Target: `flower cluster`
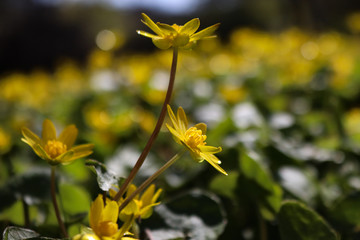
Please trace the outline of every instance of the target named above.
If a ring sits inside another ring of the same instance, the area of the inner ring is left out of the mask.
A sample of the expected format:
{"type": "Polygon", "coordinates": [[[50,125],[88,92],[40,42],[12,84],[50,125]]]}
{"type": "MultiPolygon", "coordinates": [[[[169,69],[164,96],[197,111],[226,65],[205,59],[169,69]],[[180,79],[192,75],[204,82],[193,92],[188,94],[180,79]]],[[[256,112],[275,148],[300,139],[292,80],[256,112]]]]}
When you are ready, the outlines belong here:
{"type": "MultiPolygon", "coordinates": [[[[137,239],[140,233],[132,231],[136,228],[137,220],[146,219],[152,215],[154,207],[160,204],[159,198],[163,189],[156,190],[155,185],[151,183],[182,155],[178,153],[138,187],[131,183],[149,152],[165,118],[166,108],[173,126],[166,125],[177,143],[183,145],[197,162],[207,161],[217,170],[226,175],[228,174],[218,165],[222,162],[214,155],[222,151],[221,147],[208,146],[206,142],[206,125],[201,123],[189,128],[187,118],[183,109],[179,107],[176,118],[169,104],[175,79],[178,49],[189,48],[199,40],[215,37],[214,32],[220,24],[213,25],[201,31],[197,32],[200,22],[197,18],[191,20],[182,26],[159,23],[154,23],[146,14],[142,14],[144,24],[154,31],[157,35],[138,30],[139,34],[151,38],[154,44],[161,49],[173,48],[173,62],[170,74],[169,86],[158,121],[152,134],[146,146],[128,177],[116,191],[112,188],[107,189],[109,193],[99,194],[90,206],[89,217],[89,228],[85,228],[82,232],[74,236],[72,240],[124,240],[137,239]]],[[[55,184],[55,167],[60,164],[65,165],[70,163],[77,159],[89,156],[92,152],[94,144],[85,144],[74,146],[78,131],[75,125],[69,125],[57,136],[54,124],[46,118],[43,123],[43,129],[40,137],[24,126],[22,132],[23,136],[22,141],[29,145],[40,158],[46,160],[51,166],[51,192],[54,208],[58,223],[65,237],[68,237],[66,227],[62,219],[57,202],[55,184]]],[[[121,122],[126,122],[123,118],[121,122]]]]}
{"type": "Polygon", "coordinates": [[[196,33],[200,25],[200,20],[197,18],[193,19],[186,23],[182,27],[176,24],[170,25],[162,23],[154,23],[147,15],[143,13],[142,15],[143,19],[142,22],[150,28],[156,35],[140,30],[137,31],[138,34],[151,38],[155,46],[161,49],[167,49],[171,47],[184,48],[190,48],[199,40],[204,39],[211,38],[215,37],[214,33],[219,26],[219,24],[216,24],[196,33]]]}

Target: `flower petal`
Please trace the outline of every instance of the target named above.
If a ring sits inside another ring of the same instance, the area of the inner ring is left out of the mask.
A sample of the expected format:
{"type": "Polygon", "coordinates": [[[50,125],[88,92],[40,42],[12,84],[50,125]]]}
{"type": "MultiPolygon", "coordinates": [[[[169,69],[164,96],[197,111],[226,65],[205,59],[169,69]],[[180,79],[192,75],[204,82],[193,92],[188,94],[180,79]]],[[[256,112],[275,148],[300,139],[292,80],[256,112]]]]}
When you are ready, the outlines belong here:
{"type": "Polygon", "coordinates": [[[177,117],[179,125],[179,129],[184,133],[187,131],[188,125],[188,121],[185,113],[182,107],[179,107],[177,111],[177,117]]]}
{"type": "Polygon", "coordinates": [[[163,32],[161,30],[145,13],[142,13],[143,20],[141,21],[146,25],[155,33],[160,36],[164,36],[163,32]]]}
{"type": "Polygon", "coordinates": [[[185,34],[189,35],[190,36],[196,32],[200,25],[200,20],[197,18],[195,18],[189,21],[184,25],[181,28],[179,32],[185,34]]]}
{"type": "Polygon", "coordinates": [[[75,160],[73,157],[74,153],[74,151],[70,150],[71,151],[67,151],[58,156],[52,161],[50,162],[53,162],[57,164],[58,163],[60,163],[64,165],[68,164],[75,160]]]}
{"type": "Polygon", "coordinates": [[[212,154],[218,153],[222,151],[222,148],[220,147],[209,146],[203,145],[205,146],[198,146],[198,148],[202,151],[200,152],[212,154]]]}
{"type": "Polygon", "coordinates": [[[161,23],[157,22],[159,23],[156,23],[156,24],[161,30],[165,35],[176,34],[178,33],[176,29],[175,29],[171,26],[167,24],[161,23]]]}
{"type": "Polygon", "coordinates": [[[173,128],[171,127],[167,124],[166,125],[166,126],[172,135],[175,141],[179,144],[184,144],[182,143],[184,139],[184,137],[182,135],[173,128]]]}
{"type": "Polygon", "coordinates": [[[96,232],[98,223],[101,221],[101,214],[103,210],[104,206],[103,205],[103,198],[101,194],[99,194],[95,200],[91,205],[90,209],[89,218],[90,227],[96,232]]]}
{"type": "Polygon", "coordinates": [[[160,38],[162,37],[158,37],[156,38],[152,38],[152,41],[154,45],[160,49],[165,50],[171,47],[172,45],[172,41],[170,39],[160,38]]]}
{"type": "Polygon", "coordinates": [[[69,125],[63,130],[58,139],[61,142],[66,145],[68,149],[70,149],[74,143],[78,134],[78,130],[75,125],[69,125]]]}
{"type": "Polygon", "coordinates": [[[195,127],[200,130],[202,131],[202,135],[206,135],[207,129],[207,125],[204,123],[199,123],[194,126],[195,127]]]}
{"type": "Polygon", "coordinates": [[[155,190],[155,185],[153,184],[151,184],[145,191],[142,195],[140,199],[140,202],[141,200],[143,206],[146,206],[151,204],[152,202],[152,198],[154,194],[155,190]]]}
{"type": "Polygon", "coordinates": [[[191,41],[196,41],[204,38],[208,38],[212,36],[213,34],[218,28],[220,24],[221,23],[216,23],[218,24],[215,24],[202,30],[203,31],[198,32],[191,36],[190,42],[191,41]]]}
{"type": "Polygon", "coordinates": [[[47,153],[43,148],[41,144],[35,144],[33,148],[33,149],[38,156],[44,160],[48,161],[52,159],[50,157],[47,153]]]}
{"type": "Polygon", "coordinates": [[[155,38],[160,38],[158,36],[147,32],[141,30],[137,30],[136,32],[141,35],[146,36],[144,37],[155,38]]]}
{"type": "Polygon", "coordinates": [[[34,133],[30,130],[28,128],[24,127],[23,129],[22,127],[22,133],[24,137],[25,138],[22,138],[23,141],[32,147],[36,144],[41,144],[41,141],[39,137],[34,133]]]}
{"type": "Polygon", "coordinates": [[[217,159],[214,155],[210,154],[206,154],[200,153],[203,158],[209,163],[217,170],[225,175],[228,175],[225,170],[220,167],[216,162],[216,160],[214,163],[214,159],[211,158],[213,157],[217,159]]]}
{"type": "Polygon", "coordinates": [[[179,129],[178,121],[170,106],[171,105],[167,105],[167,108],[168,114],[175,130],[178,131],[179,129]]]}
{"type": "Polygon", "coordinates": [[[118,214],[118,206],[117,202],[113,201],[110,201],[105,207],[102,213],[101,221],[109,221],[115,223],[117,222],[118,214]]]}
{"type": "Polygon", "coordinates": [[[46,119],[45,119],[43,123],[42,135],[42,139],[44,146],[48,141],[49,140],[55,140],[56,138],[56,130],[54,125],[50,120],[46,119]]]}
{"type": "Polygon", "coordinates": [[[83,144],[72,148],[71,150],[73,153],[72,157],[68,160],[70,162],[75,160],[81,158],[85,157],[93,153],[92,148],[93,150],[94,144],[83,144]]]}

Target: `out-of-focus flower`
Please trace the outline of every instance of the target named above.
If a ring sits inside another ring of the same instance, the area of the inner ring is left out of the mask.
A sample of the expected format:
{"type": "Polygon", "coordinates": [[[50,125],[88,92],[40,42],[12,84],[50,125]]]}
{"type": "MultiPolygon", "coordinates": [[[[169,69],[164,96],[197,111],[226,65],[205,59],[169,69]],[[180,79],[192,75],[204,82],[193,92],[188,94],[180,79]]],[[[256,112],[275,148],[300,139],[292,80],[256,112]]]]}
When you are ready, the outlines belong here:
{"type": "Polygon", "coordinates": [[[180,26],[176,24],[170,25],[162,23],[154,23],[146,14],[142,13],[143,18],[142,22],[150,28],[156,35],[141,30],[137,30],[138,34],[151,38],[155,46],[161,49],[167,49],[171,47],[190,48],[197,40],[215,37],[214,32],[219,27],[219,23],[211,26],[199,32],[195,33],[198,29],[200,25],[200,20],[197,18],[192,19],[184,25],[180,26]]]}
{"type": "Polygon", "coordinates": [[[113,201],[107,198],[106,199],[106,204],[104,204],[103,196],[100,193],[95,200],[91,205],[89,215],[89,220],[91,229],[85,229],[84,233],[76,235],[71,239],[74,240],[134,240],[132,234],[121,228],[119,230],[117,222],[119,206],[116,201],[113,201]]]}
{"type": "Polygon", "coordinates": [[[207,146],[205,141],[207,137],[206,134],[207,126],[203,123],[199,123],[192,127],[188,128],[188,121],[185,113],[182,107],[178,107],[177,116],[175,116],[170,106],[168,104],[168,113],[171,120],[173,126],[166,124],[168,129],[177,143],[182,145],[186,147],[189,151],[191,155],[197,162],[201,162],[205,160],[212,165],[215,169],[224,174],[227,175],[226,171],[222,169],[219,165],[221,162],[214,154],[222,151],[222,148],[220,147],[207,146]]]}
{"type": "Polygon", "coordinates": [[[104,206],[103,196],[99,194],[95,201],[91,204],[89,216],[89,220],[90,226],[94,233],[101,239],[117,239],[119,233],[117,221],[118,217],[118,209],[119,207],[116,201],[111,201],[110,199],[106,199],[106,205],[104,206]]]}
{"type": "Polygon", "coordinates": [[[12,144],[11,139],[11,138],[10,134],[5,131],[1,128],[0,129],[0,154],[7,153],[10,148],[12,144]]]}
{"type": "MultiPolygon", "coordinates": [[[[130,202],[120,213],[119,217],[123,222],[128,221],[131,216],[134,219],[139,218],[144,219],[148,218],[152,215],[153,211],[153,207],[161,203],[157,201],[163,189],[158,189],[155,193],[155,184],[151,184],[145,191],[141,196],[139,195],[135,196],[130,202]]],[[[119,205],[137,189],[136,185],[131,184],[128,189],[126,195],[125,199],[123,198],[119,200],[119,205]]],[[[111,189],[110,194],[111,196],[115,196],[116,192],[111,189]]]]}
{"type": "Polygon", "coordinates": [[[46,119],[43,123],[42,138],[33,133],[32,131],[25,127],[21,130],[24,137],[21,140],[31,146],[35,153],[41,158],[45,160],[52,165],[62,164],[66,164],[70,163],[75,160],[90,155],[94,146],[93,144],[85,144],[73,147],[75,141],[78,134],[78,131],[75,125],[68,125],[57,138],[55,126],[50,120],[46,119]]]}

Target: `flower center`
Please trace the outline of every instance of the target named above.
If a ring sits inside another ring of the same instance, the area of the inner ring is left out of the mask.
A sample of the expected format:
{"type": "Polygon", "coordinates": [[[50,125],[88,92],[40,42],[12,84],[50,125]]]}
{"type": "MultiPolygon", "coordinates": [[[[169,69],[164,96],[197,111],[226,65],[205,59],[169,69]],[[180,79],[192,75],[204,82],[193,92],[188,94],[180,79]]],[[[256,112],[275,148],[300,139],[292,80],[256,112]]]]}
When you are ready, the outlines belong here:
{"type": "Polygon", "coordinates": [[[202,130],[198,129],[195,127],[190,127],[185,133],[185,143],[191,148],[195,150],[198,150],[198,146],[201,145],[201,146],[206,145],[205,139],[206,141],[207,136],[202,134],[202,130]]]}
{"type": "Polygon", "coordinates": [[[118,225],[116,223],[109,221],[102,221],[104,222],[100,222],[99,227],[100,235],[103,236],[113,236],[118,230],[118,225]]]}
{"type": "Polygon", "coordinates": [[[67,151],[67,146],[61,142],[56,140],[48,140],[48,141],[44,148],[48,155],[53,159],[67,151]]]}

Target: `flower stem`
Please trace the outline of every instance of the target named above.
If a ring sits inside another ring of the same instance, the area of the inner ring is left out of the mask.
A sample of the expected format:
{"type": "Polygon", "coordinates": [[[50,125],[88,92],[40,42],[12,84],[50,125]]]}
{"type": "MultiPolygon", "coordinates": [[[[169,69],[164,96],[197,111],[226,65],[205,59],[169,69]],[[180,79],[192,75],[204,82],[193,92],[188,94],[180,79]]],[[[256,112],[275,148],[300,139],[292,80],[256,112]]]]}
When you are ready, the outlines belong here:
{"type": "Polygon", "coordinates": [[[63,236],[66,238],[68,238],[68,235],[64,224],[61,218],[59,209],[56,198],[56,192],[55,187],[56,189],[55,182],[55,172],[56,168],[57,167],[53,166],[51,168],[51,195],[54,208],[57,220],[62,232],[63,236]]]}
{"type": "Polygon", "coordinates": [[[151,176],[146,180],[129,196],[128,196],[120,206],[119,208],[119,212],[126,207],[126,206],[133,198],[147,187],[162,173],[174,163],[179,159],[184,152],[184,150],[174,156],[168,161],[159,169],[151,176]]]}
{"type": "Polygon", "coordinates": [[[114,198],[115,201],[117,201],[121,198],[139,170],[146,158],[160,130],[165,118],[167,106],[170,101],[173,89],[175,78],[177,65],[178,55],[178,50],[175,46],[173,49],[173,55],[169,82],[167,91],[165,99],[156,125],[151,136],[150,137],[146,145],[129,175],[118,191],[114,198]]]}
{"type": "Polygon", "coordinates": [[[29,206],[24,199],[23,197],[22,199],[23,210],[24,216],[24,224],[26,228],[29,228],[30,226],[30,221],[29,210],[29,206]]]}

